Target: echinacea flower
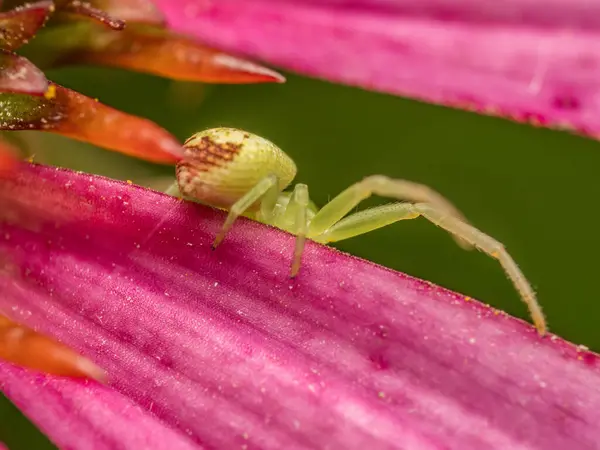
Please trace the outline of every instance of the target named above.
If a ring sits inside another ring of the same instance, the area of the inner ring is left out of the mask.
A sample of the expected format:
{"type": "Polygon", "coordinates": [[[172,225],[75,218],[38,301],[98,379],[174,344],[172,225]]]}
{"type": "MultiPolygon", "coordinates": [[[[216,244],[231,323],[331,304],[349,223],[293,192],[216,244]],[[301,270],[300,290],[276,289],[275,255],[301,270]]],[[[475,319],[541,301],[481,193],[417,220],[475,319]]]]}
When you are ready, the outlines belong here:
{"type": "MultiPolygon", "coordinates": [[[[0,309],[14,321],[67,344],[107,371],[107,385],[37,374],[5,363],[0,364],[0,387],[55,443],[64,448],[400,448],[597,448],[600,375],[597,356],[551,335],[541,340],[531,327],[466,297],[315,244],[308,245],[302,276],[293,282],[286,276],[293,245],[291,236],[242,219],[217,253],[208,249],[225,215],[131,185],[93,176],[28,164],[0,183],[0,249],[5,258],[0,276],[0,309]]],[[[274,10],[286,2],[270,2],[274,10]]]]}

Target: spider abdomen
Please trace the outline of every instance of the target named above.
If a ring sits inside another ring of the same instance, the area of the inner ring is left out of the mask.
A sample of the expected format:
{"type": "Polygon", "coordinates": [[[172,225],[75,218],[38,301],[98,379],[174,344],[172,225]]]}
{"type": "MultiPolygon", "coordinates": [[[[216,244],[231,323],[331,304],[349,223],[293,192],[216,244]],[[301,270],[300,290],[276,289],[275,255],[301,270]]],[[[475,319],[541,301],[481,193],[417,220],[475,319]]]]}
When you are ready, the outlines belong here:
{"type": "Polygon", "coordinates": [[[258,136],[233,128],[216,128],[197,133],[187,140],[184,145],[185,150],[184,158],[177,166],[177,179],[180,191],[183,195],[217,207],[227,208],[268,175],[275,174],[279,179],[279,187],[281,191],[294,179],[296,172],[296,166],[289,156],[271,142],[258,136]]]}

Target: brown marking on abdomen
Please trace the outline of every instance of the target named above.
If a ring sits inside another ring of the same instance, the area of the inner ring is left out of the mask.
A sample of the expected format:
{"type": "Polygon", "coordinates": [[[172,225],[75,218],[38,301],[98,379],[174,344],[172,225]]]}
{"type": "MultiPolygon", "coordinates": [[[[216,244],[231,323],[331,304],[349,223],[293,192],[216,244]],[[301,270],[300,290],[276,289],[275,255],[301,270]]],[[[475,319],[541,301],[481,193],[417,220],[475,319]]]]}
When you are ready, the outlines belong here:
{"type": "Polygon", "coordinates": [[[207,136],[204,136],[192,145],[189,144],[190,140],[186,141],[185,148],[184,159],[180,164],[188,165],[191,169],[192,165],[198,171],[207,171],[216,166],[220,167],[233,160],[238,153],[242,145],[229,143],[217,143],[207,136]]]}

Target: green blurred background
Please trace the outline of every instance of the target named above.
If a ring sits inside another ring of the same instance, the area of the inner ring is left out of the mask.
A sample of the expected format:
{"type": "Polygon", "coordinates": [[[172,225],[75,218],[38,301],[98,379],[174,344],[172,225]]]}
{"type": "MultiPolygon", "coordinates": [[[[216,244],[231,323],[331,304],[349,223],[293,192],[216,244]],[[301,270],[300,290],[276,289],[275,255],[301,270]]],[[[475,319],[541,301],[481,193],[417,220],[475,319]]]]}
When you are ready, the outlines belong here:
{"type": "MultiPolygon", "coordinates": [[[[502,120],[288,74],[288,83],[280,85],[212,86],[182,83],[111,69],[79,68],[46,73],[49,78],[127,112],[155,120],[182,140],[196,131],[212,126],[233,126],[254,132],[275,142],[296,160],[299,170],[297,180],[308,184],[312,198],[320,205],[364,175],[380,173],[426,183],[451,199],[476,226],[503,242],[536,289],[552,331],[576,343],[600,351],[600,334],[596,325],[600,312],[596,283],[600,238],[596,230],[600,215],[596,205],[600,195],[600,143],[558,131],[539,129],[502,120]]],[[[527,311],[497,262],[481,253],[462,251],[443,231],[423,220],[403,222],[335,245],[345,251],[473,297],[529,321],[527,311]]],[[[151,165],[53,135],[27,132],[23,134],[36,153],[36,160],[148,184],[153,177],[172,177],[172,169],[151,165]]],[[[0,415],[0,420],[22,421],[16,413],[0,415]]],[[[6,411],[9,403],[1,400],[0,411],[6,411]]],[[[15,442],[11,448],[33,448],[15,442]]],[[[365,204],[384,201],[378,198],[365,204]]]]}

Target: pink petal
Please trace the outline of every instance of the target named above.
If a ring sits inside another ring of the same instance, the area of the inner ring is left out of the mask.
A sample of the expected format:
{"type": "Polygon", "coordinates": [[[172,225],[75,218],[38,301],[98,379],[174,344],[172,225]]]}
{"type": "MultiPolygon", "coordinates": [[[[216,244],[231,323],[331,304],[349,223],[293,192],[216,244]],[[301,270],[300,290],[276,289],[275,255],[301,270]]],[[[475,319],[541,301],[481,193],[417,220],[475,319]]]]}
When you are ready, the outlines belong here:
{"type": "Polygon", "coordinates": [[[594,449],[600,440],[600,365],[598,356],[555,337],[540,338],[532,327],[460,295],[317,244],[308,243],[302,271],[296,281],[287,278],[294,237],[248,220],[240,220],[220,248],[211,253],[211,241],[225,218],[222,212],[109,179],[42,166],[27,166],[14,181],[0,182],[0,253],[6,256],[5,270],[0,271],[1,311],[72,346],[108,371],[110,389],[97,384],[43,376],[0,363],[0,387],[60,448],[135,449],[145,448],[278,449],[442,449],[594,449]]]}
{"type": "Polygon", "coordinates": [[[326,1],[220,0],[156,0],[174,30],[191,34],[212,45],[258,58],[304,74],[435,103],[469,109],[544,126],[570,129],[595,137],[600,135],[600,2],[585,0],[509,0],[504,2],[468,0],[457,2],[446,0],[330,0],[326,1]]]}
{"type": "Polygon", "coordinates": [[[110,388],[96,383],[48,377],[27,372],[23,369],[5,364],[0,367],[1,379],[0,384],[4,393],[12,398],[17,405],[23,404],[27,405],[23,410],[40,424],[42,430],[52,438],[60,436],[55,442],[62,448],[79,448],[112,449],[116,448],[159,449],[186,449],[197,448],[194,444],[137,405],[125,396],[110,388]]]}

